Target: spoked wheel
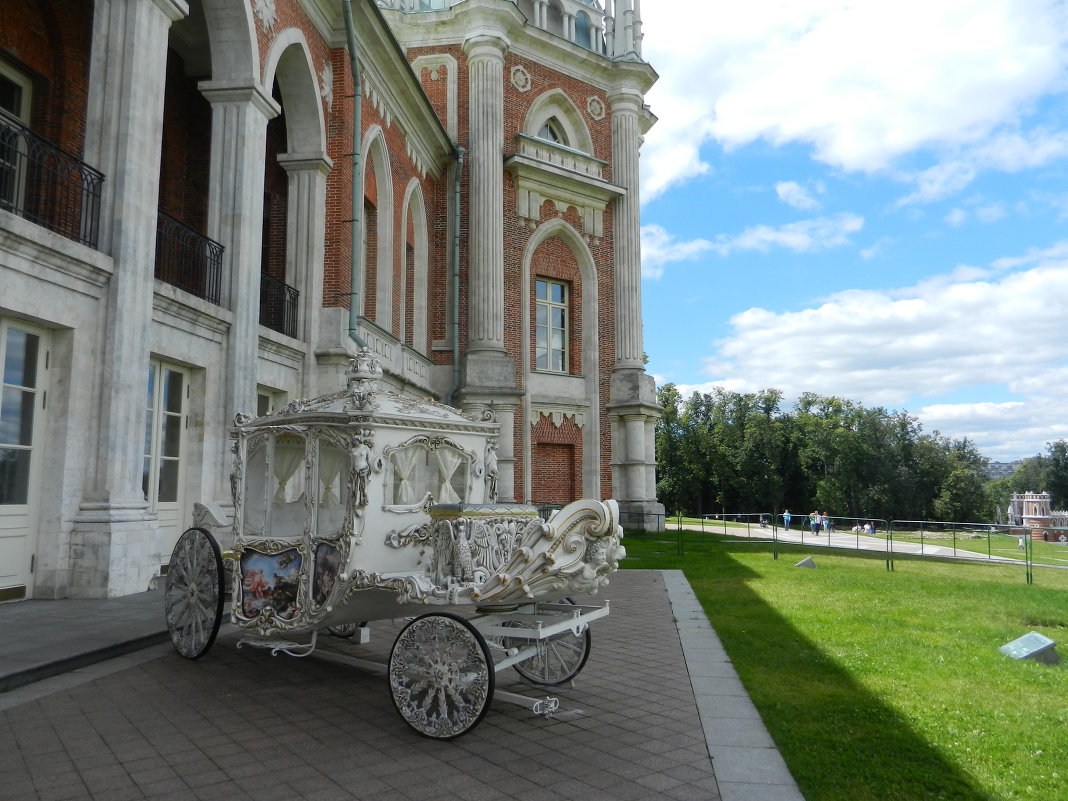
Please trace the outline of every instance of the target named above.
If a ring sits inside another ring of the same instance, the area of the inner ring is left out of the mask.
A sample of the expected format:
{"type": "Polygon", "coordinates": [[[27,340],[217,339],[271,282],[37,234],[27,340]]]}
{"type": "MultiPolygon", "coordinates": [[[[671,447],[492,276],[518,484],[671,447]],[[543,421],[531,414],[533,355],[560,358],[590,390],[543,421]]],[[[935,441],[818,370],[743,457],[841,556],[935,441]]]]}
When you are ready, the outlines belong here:
{"type": "MultiPolygon", "coordinates": [[[[505,648],[523,648],[533,644],[537,646],[537,654],[512,666],[525,679],[531,683],[548,686],[560,685],[570,680],[582,670],[588,658],[592,643],[592,638],[588,624],[585,624],[578,635],[569,630],[545,639],[533,641],[521,638],[505,638],[502,643],[505,648]]],[[[532,628],[528,624],[513,619],[508,625],[525,628],[532,628]]],[[[567,603],[575,603],[568,598],[567,603]]]]}
{"type": "Polygon", "coordinates": [[[172,643],[181,656],[197,660],[209,650],[215,639],[220,626],[224,601],[222,583],[224,574],[220,549],[211,534],[200,528],[191,528],[182,535],[174,547],[169,563],[164,596],[166,620],[172,643]]]}
{"type": "Polygon", "coordinates": [[[466,620],[449,613],[432,613],[416,618],[407,624],[394,643],[389,660],[389,678],[392,700],[401,717],[419,733],[432,738],[451,739],[466,733],[480,722],[487,710],[494,691],[495,677],[493,663],[483,636],[466,620]]]}

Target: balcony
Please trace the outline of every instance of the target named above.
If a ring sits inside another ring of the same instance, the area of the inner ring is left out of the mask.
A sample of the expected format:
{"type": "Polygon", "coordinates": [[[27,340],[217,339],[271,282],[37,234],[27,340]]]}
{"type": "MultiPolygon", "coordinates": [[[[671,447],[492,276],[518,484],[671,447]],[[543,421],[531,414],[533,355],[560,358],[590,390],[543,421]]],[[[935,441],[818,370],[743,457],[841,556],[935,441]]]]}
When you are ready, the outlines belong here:
{"type": "Polygon", "coordinates": [[[260,292],[260,324],[289,337],[297,338],[297,317],[299,292],[285,283],[264,273],[261,277],[260,292]]]}
{"type": "Polygon", "coordinates": [[[101,189],[104,179],[103,174],[31,131],[12,118],[0,113],[0,208],[89,247],[96,248],[98,243],[101,189]]]}
{"type": "Polygon", "coordinates": [[[203,299],[218,305],[220,301],[221,273],[223,246],[163,212],[158,212],[155,274],[156,278],[203,299]]]}

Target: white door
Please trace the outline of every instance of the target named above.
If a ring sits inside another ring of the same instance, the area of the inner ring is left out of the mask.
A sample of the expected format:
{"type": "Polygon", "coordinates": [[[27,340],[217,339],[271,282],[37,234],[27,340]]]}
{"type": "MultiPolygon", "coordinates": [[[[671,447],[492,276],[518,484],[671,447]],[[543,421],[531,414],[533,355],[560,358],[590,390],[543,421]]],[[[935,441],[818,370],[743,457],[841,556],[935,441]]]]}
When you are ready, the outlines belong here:
{"type": "Polygon", "coordinates": [[[31,596],[36,547],[36,510],[40,487],[40,456],[35,446],[40,439],[47,397],[45,390],[45,371],[47,367],[47,340],[44,330],[0,318],[0,367],[2,371],[2,390],[0,394],[0,601],[21,599],[31,596]]]}
{"type": "Polygon", "coordinates": [[[147,389],[147,411],[143,481],[143,490],[151,508],[158,516],[160,555],[161,563],[166,563],[176,542],[184,529],[183,463],[186,443],[187,409],[190,383],[188,371],[153,359],[149,366],[147,389]]]}

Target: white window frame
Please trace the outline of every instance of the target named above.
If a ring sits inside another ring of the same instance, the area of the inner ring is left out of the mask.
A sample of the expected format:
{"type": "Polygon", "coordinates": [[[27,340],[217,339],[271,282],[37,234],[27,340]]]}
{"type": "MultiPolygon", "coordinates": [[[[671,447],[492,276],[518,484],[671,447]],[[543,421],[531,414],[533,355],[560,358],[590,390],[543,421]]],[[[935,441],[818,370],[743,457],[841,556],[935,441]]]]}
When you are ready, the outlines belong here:
{"type": "Polygon", "coordinates": [[[567,282],[548,278],[535,278],[535,329],[534,333],[535,369],[541,372],[568,373],[570,369],[569,358],[569,351],[570,286],[567,282]],[[553,322],[553,311],[562,311],[562,325],[556,326],[553,322]],[[552,287],[561,287],[562,300],[557,301],[552,298],[552,287]],[[560,333],[560,347],[555,347],[553,343],[555,331],[560,333]],[[554,365],[553,354],[560,354],[559,366],[554,365]],[[545,322],[541,324],[539,320],[541,309],[544,309],[545,322]],[[540,336],[544,330],[544,345],[540,336]]]}

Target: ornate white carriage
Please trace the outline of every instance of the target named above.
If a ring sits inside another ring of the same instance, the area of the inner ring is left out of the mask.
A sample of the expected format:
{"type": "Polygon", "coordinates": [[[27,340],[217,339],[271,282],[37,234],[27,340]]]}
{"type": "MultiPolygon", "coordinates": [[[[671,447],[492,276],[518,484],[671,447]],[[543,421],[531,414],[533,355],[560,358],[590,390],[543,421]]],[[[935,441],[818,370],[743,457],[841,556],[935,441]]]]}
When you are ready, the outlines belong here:
{"type": "MultiPolygon", "coordinates": [[[[351,364],[346,389],[257,418],[237,415],[234,447],[232,549],[225,555],[232,577],[230,621],[247,632],[241,643],[301,657],[312,653],[322,630],[343,636],[364,630],[367,620],[411,617],[394,642],[388,664],[390,690],[397,710],[410,726],[429,737],[453,738],[480,722],[494,693],[495,673],[511,666],[532,683],[551,685],[569,681],[585,664],[590,645],[589,622],[608,614],[608,606],[573,605],[567,595],[597,592],[624,554],[615,501],[577,500],[543,522],[534,506],[497,503],[497,423],[492,414],[470,415],[429,400],[417,400],[378,390],[379,363],[365,350],[351,364]]],[[[171,638],[180,655],[196,660],[210,649],[222,620],[226,571],[219,545],[206,526],[199,525],[184,532],[171,555],[164,604],[171,638]]]]}

